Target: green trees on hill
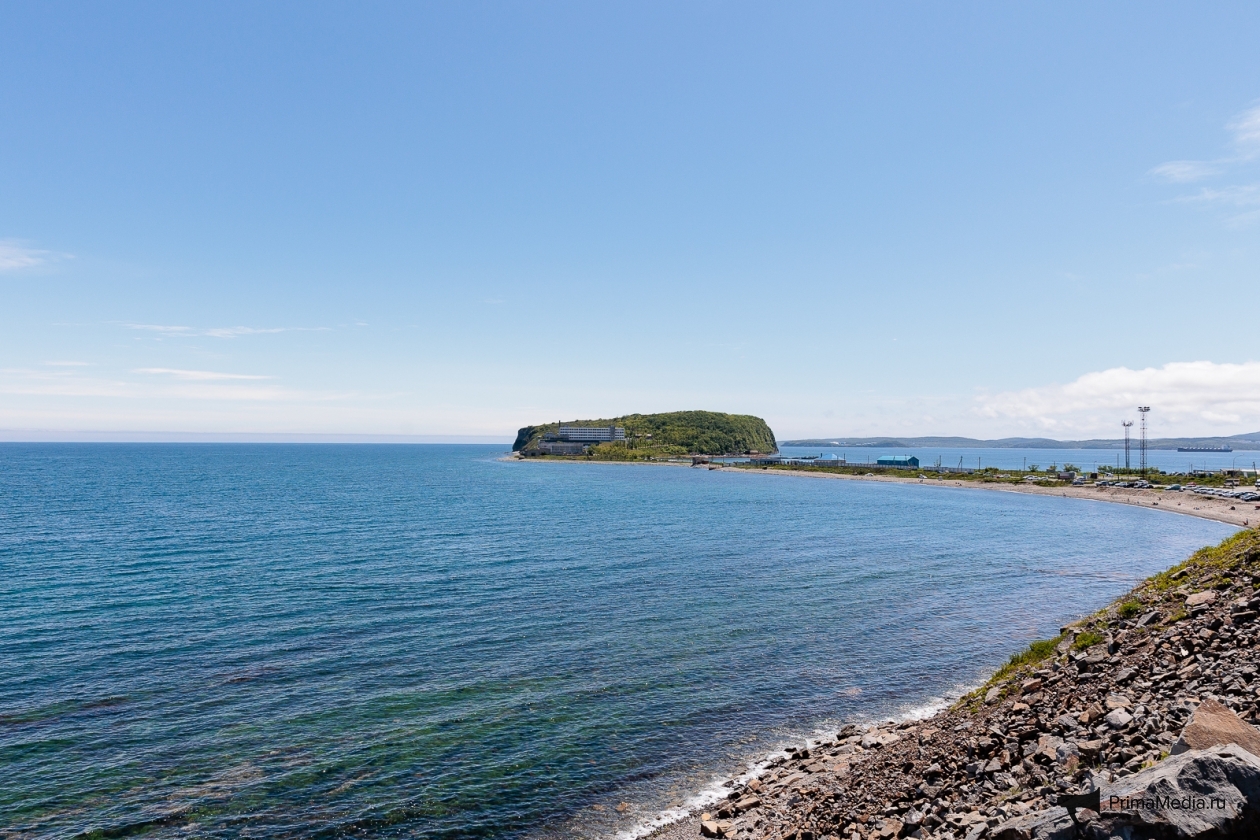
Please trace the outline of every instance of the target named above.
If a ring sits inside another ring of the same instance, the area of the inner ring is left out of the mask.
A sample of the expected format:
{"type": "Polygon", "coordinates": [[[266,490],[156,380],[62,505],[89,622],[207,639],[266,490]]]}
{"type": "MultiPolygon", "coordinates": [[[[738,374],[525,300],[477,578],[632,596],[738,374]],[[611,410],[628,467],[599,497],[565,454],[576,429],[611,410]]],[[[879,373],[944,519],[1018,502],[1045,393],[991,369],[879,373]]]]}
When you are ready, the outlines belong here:
{"type": "MultiPolygon", "coordinates": [[[[703,411],[684,411],[658,414],[634,414],[616,418],[564,421],[564,425],[603,426],[616,425],[626,429],[626,442],[601,443],[590,448],[589,457],[604,460],[637,460],[660,456],[695,454],[715,455],[777,452],[777,445],[773,432],[760,417],[703,411]]],[[[559,422],[520,428],[513,451],[535,450],[546,435],[558,433],[559,422]]]]}

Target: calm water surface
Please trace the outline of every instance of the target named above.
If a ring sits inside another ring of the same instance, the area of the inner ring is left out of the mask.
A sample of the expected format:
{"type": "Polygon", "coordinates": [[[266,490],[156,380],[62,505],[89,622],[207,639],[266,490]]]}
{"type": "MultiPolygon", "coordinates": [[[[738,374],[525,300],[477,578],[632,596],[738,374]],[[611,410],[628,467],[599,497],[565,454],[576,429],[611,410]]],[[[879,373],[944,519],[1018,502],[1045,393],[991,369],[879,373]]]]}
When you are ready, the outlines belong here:
{"type": "Polygon", "coordinates": [[[844,721],[900,713],[965,687],[1030,639],[1052,635],[1064,620],[1098,607],[1136,581],[1233,532],[1225,525],[1118,505],[1012,494],[666,467],[502,462],[500,446],[11,445],[0,445],[0,829],[36,837],[144,835],[150,837],[557,837],[625,832],[786,741],[844,721]]]}

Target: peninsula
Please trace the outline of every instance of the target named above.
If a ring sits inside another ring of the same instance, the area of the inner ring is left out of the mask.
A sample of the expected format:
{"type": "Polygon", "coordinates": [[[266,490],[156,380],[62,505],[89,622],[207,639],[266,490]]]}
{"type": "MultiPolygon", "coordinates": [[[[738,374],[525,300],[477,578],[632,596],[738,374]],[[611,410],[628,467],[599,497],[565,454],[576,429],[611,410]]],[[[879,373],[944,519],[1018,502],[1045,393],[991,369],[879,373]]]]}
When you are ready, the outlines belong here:
{"type": "Polygon", "coordinates": [[[580,457],[584,459],[615,461],[639,461],[693,455],[743,455],[776,453],[778,449],[774,434],[764,420],[754,416],[705,411],[682,411],[656,414],[635,414],[603,419],[564,421],[523,427],[518,432],[513,451],[523,457],[580,457]]]}

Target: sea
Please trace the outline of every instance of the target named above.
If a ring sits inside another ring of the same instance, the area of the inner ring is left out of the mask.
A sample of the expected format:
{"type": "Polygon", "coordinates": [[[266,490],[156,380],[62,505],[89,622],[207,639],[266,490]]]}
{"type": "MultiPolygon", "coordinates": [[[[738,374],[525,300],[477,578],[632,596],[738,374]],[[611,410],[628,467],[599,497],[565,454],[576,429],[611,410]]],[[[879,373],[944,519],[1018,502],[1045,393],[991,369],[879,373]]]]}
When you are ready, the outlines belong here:
{"type": "Polygon", "coordinates": [[[1056,497],[658,465],[511,462],[502,446],[438,445],[170,444],[0,444],[0,836],[200,838],[633,838],[725,792],[722,781],[751,770],[776,750],[854,723],[925,715],[975,685],[1013,653],[1236,529],[1223,524],[1149,509],[1056,497]]]}

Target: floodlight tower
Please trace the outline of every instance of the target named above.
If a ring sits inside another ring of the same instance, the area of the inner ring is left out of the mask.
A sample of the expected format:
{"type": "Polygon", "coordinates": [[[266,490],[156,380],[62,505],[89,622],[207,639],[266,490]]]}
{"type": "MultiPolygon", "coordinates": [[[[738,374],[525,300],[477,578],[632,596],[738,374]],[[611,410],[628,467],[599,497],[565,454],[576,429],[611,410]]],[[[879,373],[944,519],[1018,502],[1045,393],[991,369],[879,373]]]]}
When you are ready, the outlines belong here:
{"type": "Polygon", "coordinates": [[[1140,413],[1141,422],[1140,427],[1140,472],[1144,478],[1147,473],[1147,414],[1150,410],[1150,406],[1141,406],[1137,408],[1140,413]]]}
{"type": "Polygon", "coordinates": [[[1128,472],[1130,468],[1130,428],[1134,423],[1131,421],[1123,421],[1122,425],[1124,428],[1124,443],[1125,465],[1125,471],[1128,472]]]}

